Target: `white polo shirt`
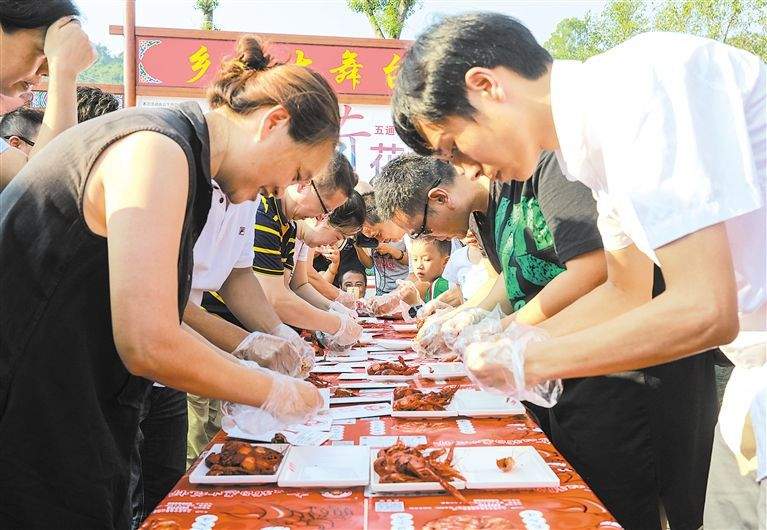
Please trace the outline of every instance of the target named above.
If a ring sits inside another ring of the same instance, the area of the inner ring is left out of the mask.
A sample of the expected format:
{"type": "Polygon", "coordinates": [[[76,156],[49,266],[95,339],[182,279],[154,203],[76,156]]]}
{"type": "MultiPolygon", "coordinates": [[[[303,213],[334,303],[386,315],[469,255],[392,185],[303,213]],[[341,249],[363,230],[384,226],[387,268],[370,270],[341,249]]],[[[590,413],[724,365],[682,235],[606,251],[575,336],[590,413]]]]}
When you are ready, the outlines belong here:
{"type": "Polygon", "coordinates": [[[213,187],[211,206],[206,223],[193,249],[194,261],[192,288],[189,301],[200,305],[204,291],[219,290],[234,268],[247,268],[252,266],[254,257],[253,247],[254,237],[254,225],[258,201],[248,201],[237,204],[230,203],[215,181],[212,181],[213,187]]]}
{"type": "MultiPolygon", "coordinates": [[[[606,251],[622,248],[632,243],[657,263],[655,249],[714,224],[725,222],[737,281],[739,306],[743,327],[764,332],[767,289],[767,214],[765,208],[767,161],[767,69],[757,56],[712,40],[674,33],[647,33],[633,38],[607,52],[582,62],[554,61],[551,78],[551,97],[553,117],[560,147],[557,157],[566,176],[590,186],[597,200],[599,227],[606,251]]],[[[742,425],[750,403],[761,410],[751,416],[757,422],[764,417],[766,378],[751,378],[752,383],[733,390],[742,393],[738,410],[722,410],[719,423],[730,448],[739,448],[742,425]],[[732,419],[726,427],[725,415],[732,419]]],[[[764,358],[755,367],[753,355],[741,367],[747,370],[764,369],[764,358]]],[[[759,461],[759,476],[767,476],[767,462],[759,461]]],[[[763,422],[754,429],[766,429],[763,422]]]]}

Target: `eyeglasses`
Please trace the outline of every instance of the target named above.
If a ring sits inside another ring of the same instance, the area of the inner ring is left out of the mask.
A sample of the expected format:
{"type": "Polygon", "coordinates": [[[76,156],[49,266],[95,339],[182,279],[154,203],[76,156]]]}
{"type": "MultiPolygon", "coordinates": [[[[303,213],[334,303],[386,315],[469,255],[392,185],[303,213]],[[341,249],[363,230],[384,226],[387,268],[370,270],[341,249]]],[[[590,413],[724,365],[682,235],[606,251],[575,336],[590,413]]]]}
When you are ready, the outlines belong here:
{"type": "Polygon", "coordinates": [[[317,188],[316,185],[312,179],[310,182],[313,189],[317,197],[321,207],[323,211],[323,218],[325,218],[329,217],[331,212],[329,211],[321,197],[317,188]]]}
{"type": "Polygon", "coordinates": [[[27,138],[21,135],[17,134],[16,134],[11,135],[2,137],[6,140],[10,140],[10,138],[14,136],[18,138],[27,144],[31,147],[35,146],[35,142],[30,140],[27,138]]]}
{"type": "Polygon", "coordinates": [[[435,181],[427,191],[426,196],[423,213],[423,220],[421,225],[418,231],[414,232],[410,232],[409,236],[413,239],[417,239],[432,232],[427,227],[427,218],[428,214],[429,200],[428,196],[430,192],[438,186],[441,182],[442,178],[440,177],[435,181]]]}

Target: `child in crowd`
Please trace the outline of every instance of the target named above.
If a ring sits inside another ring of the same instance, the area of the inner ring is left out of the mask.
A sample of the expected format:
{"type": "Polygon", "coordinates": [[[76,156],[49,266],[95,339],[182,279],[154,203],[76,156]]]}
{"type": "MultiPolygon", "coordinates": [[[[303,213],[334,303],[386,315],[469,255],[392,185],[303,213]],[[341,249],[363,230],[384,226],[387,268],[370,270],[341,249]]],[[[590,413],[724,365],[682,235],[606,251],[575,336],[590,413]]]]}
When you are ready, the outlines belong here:
{"type": "Polygon", "coordinates": [[[449,283],[442,275],[451,253],[451,242],[425,238],[419,238],[412,241],[411,253],[413,273],[419,281],[424,284],[421,296],[424,302],[428,302],[445,292],[449,289],[449,283]]]}

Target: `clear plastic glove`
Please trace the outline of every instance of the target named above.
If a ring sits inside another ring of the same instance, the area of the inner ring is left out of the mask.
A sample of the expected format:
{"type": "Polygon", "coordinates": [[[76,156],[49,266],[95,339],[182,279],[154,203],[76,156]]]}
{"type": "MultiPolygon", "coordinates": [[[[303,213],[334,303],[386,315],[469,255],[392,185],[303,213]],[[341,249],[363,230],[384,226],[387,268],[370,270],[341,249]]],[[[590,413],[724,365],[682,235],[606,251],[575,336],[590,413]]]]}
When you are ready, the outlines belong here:
{"type": "Polygon", "coordinates": [[[355,309],[350,309],[337,301],[331,301],[328,307],[329,311],[338,315],[345,315],[349,317],[355,319],[359,317],[355,309]]]}
{"type": "Polygon", "coordinates": [[[397,280],[398,287],[393,292],[402,300],[410,306],[422,306],[424,303],[416,286],[414,283],[408,280],[397,280]]]}
{"type": "Polygon", "coordinates": [[[453,348],[459,335],[463,330],[480,322],[492,313],[477,307],[461,309],[445,321],[440,330],[444,344],[449,348],[453,348]]]}
{"type": "Polygon", "coordinates": [[[340,319],[340,327],[335,333],[329,336],[331,349],[338,346],[340,349],[352,347],[358,340],[362,333],[362,327],[351,317],[344,315],[337,315],[340,319]]]}
{"type": "Polygon", "coordinates": [[[418,318],[425,319],[435,314],[445,311],[449,311],[455,308],[454,307],[438,299],[434,299],[429,302],[424,304],[418,311],[418,318]]]}
{"type": "Polygon", "coordinates": [[[323,399],[316,387],[310,383],[265,369],[256,365],[251,361],[239,361],[244,365],[251,369],[260,371],[271,378],[271,388],[263,404],[259,407],[227,402],[222,405],[222,410],[226,417],[221,421],[233,423],[242,430],[254,434],[259,434],[278,430],[290,425],[304,423],[315,416],[323,408],[323,399]]]}
{"type": "Polygon", "coordinates": [[[356,310],[357,299],[352,293],[341,290],[335,301],[341,304],[347,308],[351,310],[356,310]]]}
{"type": "Polygon", "coordinates": [[[422,325],[413,341],[413,347],[416,352],[423,357],[435,357],[441,354],[447,353],[448,349],[443,340],[441,332],[442,325],[454,314],[446,312],[433,315],[425,320],[422,325]]]}
{"type": "Polygon", "coordinates": [[[304,361],[302,352],[290,341],[280,337],[259,332],[252,332],[244,339],[234,351],[233,355],[239,359],[255,362],[260,366],[268,369],[295,377],[301,373],[304,361]]]}
{"type": "Polygon", "coordinates": [[[301,359],[300,370],[294,374],[294,377],[299,377],[304,378],[308,376],[315,363],[315,353],[313,348],[310,343],[305,340],[294,330],[289,326],[281,322],[276,328],[271,331],[271,334],[285,339],[291,342],[300,353],[301,359]]]}
{"type": "Polygon", "coordinates": [[[369,303],[369,307],[373,315],[378,316],[385,316],[393,314],[399,309],[401,299],[395,291],[393,292],[371,298],[369,303]]]}
{"type": "Polygon", "coordinates": [[[503,320],[504,314],[498,305],[494,310],[490,312],[481,320],[475,324],[466,327],[460,330],[458,336],[452,344],[452,350],[461,356],[469,344],[493,340],[503,333],[504,329],[503,320]]]}
{"type": "Polygon", "coordinates": [[[528,387],[525,380],[525,350],[531,342],[545,341],[549,338],[547,333],[536,327],[513,323],[504,333],[493,340],[470,343],[463,353],[463,361],[472,380],[482,388],[495,391],[514,398],[531,402],[544,407],[553,407],[562,393],[562,382],[558,379],[539,383],[528,387]]]}

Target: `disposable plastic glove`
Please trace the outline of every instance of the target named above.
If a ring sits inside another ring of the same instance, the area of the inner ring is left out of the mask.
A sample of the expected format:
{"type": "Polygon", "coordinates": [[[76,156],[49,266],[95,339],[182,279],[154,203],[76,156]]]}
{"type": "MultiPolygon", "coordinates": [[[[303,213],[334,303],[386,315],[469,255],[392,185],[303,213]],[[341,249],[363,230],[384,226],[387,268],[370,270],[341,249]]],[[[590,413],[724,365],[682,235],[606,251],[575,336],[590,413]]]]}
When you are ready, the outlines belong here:
{"type": "Polygon", "coordinates": [[[346,315],[354,319],[358,317],[356,310],[350,309],[344,305],[337,301],[331,301],[328,307],[328,310],[333,313],[340,315],[346,315]]]}
{"type": "Polygon", "coordinates": [[[237,358],[257,363],[261,367],[292,376],[300,374],[303,359],[302,352],[292,343],[284,338],[259,332],[252,332],[238,346],[232,354],[237,358]]]}
{"type": "Polygon", "coordinates": [[[335,301],[352,310],[356,310],[356,305],[357,299],[349,292],[341,290],[338,296],[336,297],[335,301]]]}
{"type": "Polygon", "coordinates": [[[342,348],[341,349],[350,347],[357,342],[362,333],[362,327],[352,318],[346,315],[337,315],[340,319],[340,327],[335,333],[329,336],[330,342],[329,347],[334,348],[334,346],[342,348]]]}
{"type": "Polygon", "coordinates": [[[445,311],[449,311],[455,308],[454,307],[438,299],[434,299],[427,303],[422,306],[418,311],[418,319],[425,319],[435,314],[445,311]]]}
{"type": "Polygon", "coordinates": [[[304,378],[308,376],[315,363],[315,353],[313,347],[294,330],[289,326],[281,322],[271,333],[272,334],[290,341],[300,353],[301,359],[300,368],[293,376],[304,378]]]}
{"type": "Polygon", "coordinates": [[[547,333],[536,327],[512,323],[503,334],[492,340],[469,344],[463,353],[463,360],[471,379],[482,388],[495,391],[521,400],[525,400],[544,407],[553,407],[562,393],[562,383],[560,379],[541,382],[528,388],[525,379],[525,350],[531,342],[544,341],[549,338],[547,333]]]}

